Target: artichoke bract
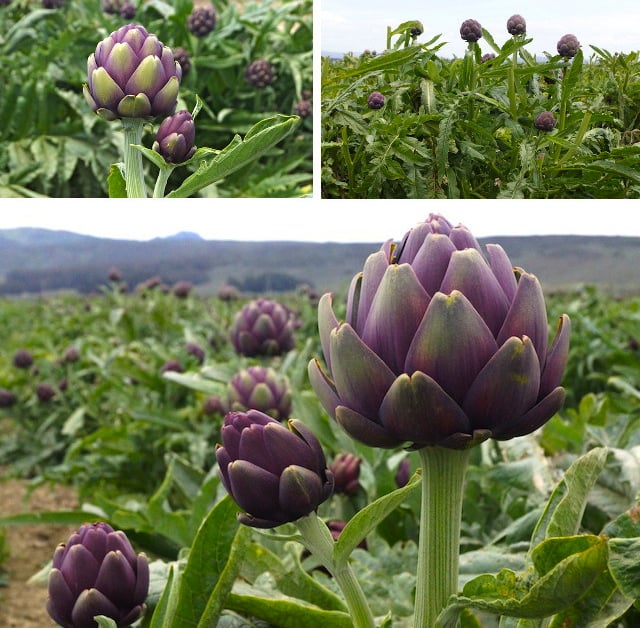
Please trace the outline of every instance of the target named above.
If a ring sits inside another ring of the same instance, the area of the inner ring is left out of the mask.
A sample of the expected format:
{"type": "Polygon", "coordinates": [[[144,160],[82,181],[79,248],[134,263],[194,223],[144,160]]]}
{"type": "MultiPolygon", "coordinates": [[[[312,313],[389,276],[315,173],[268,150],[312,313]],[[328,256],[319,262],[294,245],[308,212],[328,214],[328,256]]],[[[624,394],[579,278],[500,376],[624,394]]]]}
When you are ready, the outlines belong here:
{"type": "Polygon", "coordinates": [[[282,421],[288,418],[291,412],[292,398],[287,380],[279,376],[273,368],[260,366],[251,366],[241,370],[230,379],[227,387],[228,409],[234,411],[246,411],[252,409],[258,410],[277,420],[282,421]]]}
{"type": "Polygon", "coordinates": [[[172,50],[159,41],[155,35],[148,33],[144,27],[134,24],[127,24],[112,33],[98,44],[95,52],[88,57],[88,83],[83,86],[84,95],[92,110],[107,120],[123,118],[145,118],[171,115],[176,107],[182,69],[175,59],[172,50]]]}
{"type": "Polygon", "coordinates": [[[181,110],[163,120],[158,129],[156,137],[152,147],[154,151],[158,152],[168,163],[178,164],[186,161],[192,157],[196,152],[195,141],[195,124],[191,113],[185,110],[181,110]]]}
{"type": "Polygon", "coordinates": [[[294,347],[293,324],[292,316],[288,309],[276,301],[260,298],[247,303],[235,316],[231,332],[231,340],[237,353],[250,357],[260,355],[279,355],[287,352],[294,347]]]}
{"type": "Polygon", "coordinates": [[[246,512],[239,514],[239,522],[252,527],[269,528],[295,521],[311,513],[332,494],[334,483],[332,473],[327,467],[324,453],[314,434],[300,421],[293,419],[288,422],[288,427],[255,409],[246,413],[234,412],[227,413],[221,432],[222,445],[216,447],[216,456],[222,481],[227,491],[238,505],[246,512]]]}
{"type": "Polygon", "coordinates": [[[324,294],[319,303],[318,316],[320,339],[329,374],[325,373],[316,359],[309,363],[310,382],[325,409],[354,438],[369,446],[421,448],[432,444],[462,450],[490,437],[503,440],[530,433],[545,423],[562,406],[566,393],[560,385],[568,354],[570,322],[566,314],[559,318],[557,334],[550,348],[544,297],[537,277],[519,268],[513,269],[505,251],[498,244],[487,244],[488,259],[484,257],[474,236],[463,226],[454,227],[440,215],[430,215],[429,219],[410,230],[398,246],[389,241],[367,259],[362,272],[354,277],[349,290],[345,322],[340,322],[333,311],[331,294],[324,294]]]}
{"type": "Polygon", "coordinates": [[[68,540],[66,544],[60,544],[55,551],[49,576],[47,610],[52,619],[65,628],[95,628],[94,616],[103,615],[113,619],[119,627],[128,626],[144,613],[149,584],[149,568],[145,554],[136,554],[124,532],[115,530],[105,522],[82,525],[68,540]]]}

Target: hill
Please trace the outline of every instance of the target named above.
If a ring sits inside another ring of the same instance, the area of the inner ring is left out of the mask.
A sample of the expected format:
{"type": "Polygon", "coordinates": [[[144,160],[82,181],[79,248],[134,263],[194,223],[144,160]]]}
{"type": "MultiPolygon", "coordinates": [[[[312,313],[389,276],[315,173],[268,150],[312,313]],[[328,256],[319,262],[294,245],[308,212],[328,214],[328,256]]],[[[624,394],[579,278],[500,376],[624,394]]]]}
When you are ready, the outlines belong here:
{"type": "MultiPolygon", "coordinates": [[[[305,282],[320,291],[344,289],[354,274],[360,270],[367,256],[379,248],[380,243],[330,243],[207,241],[190,232],[144,242],[90,237],[69,232],[38,229],[0,230],[0,294],[24,294],[66,289],[90,292],[107,282],[109,268],[118,268],[124,281],[132,287],[151,277],[158,277],[169,285],[181,280],[190,281],[201,293],[215,293],[224,283],[232,283],[248,291],[289,289],[305,282]]],[[[640,292],[640,275],[629,270],[640,267],[640,238],[621,237],[549,236],[495,237],[488,240],[500,243],[508,253],[513,264],[535,272],[547,290],[562,290],[578,283],[598,285],[614,292],[640,292]]]]}

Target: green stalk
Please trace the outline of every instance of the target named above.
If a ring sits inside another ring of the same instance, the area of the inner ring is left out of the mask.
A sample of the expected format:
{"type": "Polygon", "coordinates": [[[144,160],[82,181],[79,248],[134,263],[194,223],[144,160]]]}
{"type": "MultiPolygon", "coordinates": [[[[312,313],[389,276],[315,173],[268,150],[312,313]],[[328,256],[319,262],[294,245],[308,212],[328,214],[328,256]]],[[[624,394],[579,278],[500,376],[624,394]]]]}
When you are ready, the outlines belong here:
{"type": "Polygon", "coordinates": [[[457,450],[435,446],[422,448],[418,451],[422,466],[422,490],[418,564],[414,621],[414,628],[433,628],[437,617],[446,605],[450,596],[458,591],[459,544],[463,495],[464,476],[468,465],[470,450],[457,450]]]}
{"type": "Polygon", "coordinates": [[[305,545],[309,550],[333,576],[344,596],[354,628],[375,628],[375,622],[364,594],[348,562],[340,565],[335,564],[333,558],[334,541],[326,525],[313,513],[296,521],[295,524],[302,536],[305,545]]]}
{"type": "Polygon", "coordinates": [[[142,135],[144,123],[144,119],[138,118],[130,118],[124,117],[122,121],[124,132],[124,164],[126,189],[128,198],[146,198],[146,192],[144,180],[142,153],[133,146],[142,144],[142,135]]]}
{"type": "Polygon", "coordinates": [[[175,166],[168,166],[166,167],[160,168],[154,189],[153,194],[153,198],[163,198],[167,181],[173,170],[175,166]]]}

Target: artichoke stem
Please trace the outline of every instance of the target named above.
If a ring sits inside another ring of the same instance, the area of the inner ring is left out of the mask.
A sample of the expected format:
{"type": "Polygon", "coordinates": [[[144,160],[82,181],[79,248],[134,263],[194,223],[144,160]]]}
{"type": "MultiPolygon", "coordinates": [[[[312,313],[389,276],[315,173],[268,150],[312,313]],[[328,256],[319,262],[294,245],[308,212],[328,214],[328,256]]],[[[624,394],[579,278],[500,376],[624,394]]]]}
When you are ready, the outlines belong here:
{"type": "Polygon", "coordinates": [[[170,175],[174,168],[173,166],[168,166],[160,169],[159,171],[153,193],[153,198],[163,198],[164,196],[166,184],[170,175]]]}
{"type": "Polygon", "coordinates": [[[436,618],[447,604],[449,597],[458,591],[459,546],[464,479],[471,449],[461,450],[433,446],[419,449],[422,467],[422,489],[418,563],[414,623],[414,628],[433,628],[436,624],[436,618]]]}
{"type": "Polygon", "coordinates": [[[375,622],[364,594],[347,560],[341,565],[336,565],[333,559],[333,553],[334,541],[326,525],[313,512],[307,516],[297,520],[295,524],[302,536],[306,547],[323,565],[333,576],[344,596],[354,628],[375,628],[375,622]]]}
{"type": "Polygon", "coordinates": [[[124,132],[124,164],[126,189],[128,198],[146,198],[142,154],[135,146],[141,145],[144,122],[143,118],[131,118],[123,117],[122,121],[124,132]]]}

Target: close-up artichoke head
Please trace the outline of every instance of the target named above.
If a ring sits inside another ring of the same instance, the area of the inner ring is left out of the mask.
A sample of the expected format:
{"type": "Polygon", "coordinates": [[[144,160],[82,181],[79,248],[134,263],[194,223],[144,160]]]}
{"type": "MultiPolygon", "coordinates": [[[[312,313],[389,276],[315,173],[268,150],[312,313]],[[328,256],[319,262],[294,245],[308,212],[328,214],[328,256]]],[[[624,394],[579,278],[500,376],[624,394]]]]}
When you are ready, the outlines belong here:
{"type": "Polygon", "coordinates": [[[433,215],[409,231],[398,245],[388,241],[365,261],[363,271],[354,277],[348,295],[345,321],[337,320],[331,293],[321,297],[318,309],[319,332],[327,370],[316,359],[309,362],[309,379],[324,408],[353,438],[369,446],[419,448],[436,445],[457,449],[469,448],[491,437],[504,440],[532,432],[552,417],[563,405],[566,392],[560,385],[568,354],[570,327],[568,315],[562,315],[557,322],[555,339],[549,344],[546,306],[538,277],[512,265],[502,246],[488,243],[485,257],[474,235],[464,225],[452,226],[443,216],[433,215]]]}

